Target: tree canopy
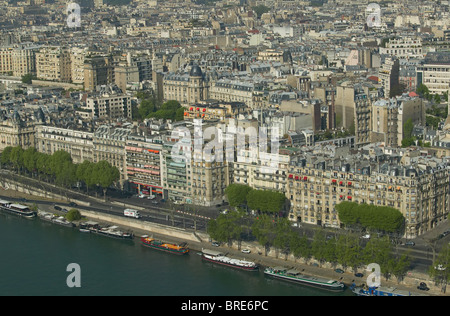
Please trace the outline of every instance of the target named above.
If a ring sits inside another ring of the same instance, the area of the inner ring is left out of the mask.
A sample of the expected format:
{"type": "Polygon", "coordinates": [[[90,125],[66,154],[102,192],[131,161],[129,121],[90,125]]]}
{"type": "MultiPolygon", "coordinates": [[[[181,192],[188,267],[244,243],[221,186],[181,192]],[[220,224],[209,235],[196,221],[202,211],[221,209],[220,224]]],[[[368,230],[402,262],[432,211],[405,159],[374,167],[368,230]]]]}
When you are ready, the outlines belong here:
{"type": "Polygon", "coordinates": [[[88,189],[97,185],[103,188],[104,193],[106,197],[106,190],[115,182],[120,179],[120,173],[118,169],[106,161],[100,161],[97,163],[86,161],[80,164],[73,163],[70,154],[62,150],[57,151],[50,155],[38,152],[35,148],[29,148],[24,150],[19,146],[15,147],[6,147],[1,155],[0,162],[4,165],[10,165],[20,172],[23,171],[27,172],[34,176],[45,177],[49,181],[53,181],[58,185],[65,187],[71,187],[79,181],[84,183],[88,189]]]}
{"type": "Polygon", "coordinates": [[[336,209],[338,212],[339,220],[344,224],[350,226],[357,226],[359,225],[368,230],[372,230],[388,232],[399,232],[404,226],[404,218],[402,214],[399,210],[389,207],[364,204],[360,204],[353,202],[344,201],[336,205],[336,209]]]}
{"type": "Polygon", "coordinates": [[[226,188],[225,192],[229,203],[231,207],[236,207],[240,205],[247,205],[250,209],[259,211],[264,212],[274,213],[278,212],[282,210],[286,200],[285,194],[275,191],[265,190],[261,190],[253,189],[246,185],[238,184],[231,184],[226,188]]]}

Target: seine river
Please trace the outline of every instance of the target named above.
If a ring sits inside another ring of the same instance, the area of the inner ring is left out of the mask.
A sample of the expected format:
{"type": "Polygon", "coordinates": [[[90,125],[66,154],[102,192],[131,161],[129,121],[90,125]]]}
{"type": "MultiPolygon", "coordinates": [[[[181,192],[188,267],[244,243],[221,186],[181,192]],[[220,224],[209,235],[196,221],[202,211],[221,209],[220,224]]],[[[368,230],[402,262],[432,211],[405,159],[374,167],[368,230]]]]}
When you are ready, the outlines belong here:
{"type": "Polygon", "coordinates": [[[185,256],[177,256],[146,248],[140,245],[138,237],[131,241],[116,240],[111,238],[80,232],[75,228],[69,228],[46,222],[36,218],[30,220],[7,214],[0,213],[0,295],[6,296],[223,296],[321,296],[352,295],[348,288],[345,292],[337,294],[271,279],[264,276],[263,271],[255,272],[247,272],[203,262],[198,254],[194,250],[185,256]],[[80,287],[69,287],[67,281],[73,270],[67,268],[72,262],[79,266],[79,275],[80,287]]]}

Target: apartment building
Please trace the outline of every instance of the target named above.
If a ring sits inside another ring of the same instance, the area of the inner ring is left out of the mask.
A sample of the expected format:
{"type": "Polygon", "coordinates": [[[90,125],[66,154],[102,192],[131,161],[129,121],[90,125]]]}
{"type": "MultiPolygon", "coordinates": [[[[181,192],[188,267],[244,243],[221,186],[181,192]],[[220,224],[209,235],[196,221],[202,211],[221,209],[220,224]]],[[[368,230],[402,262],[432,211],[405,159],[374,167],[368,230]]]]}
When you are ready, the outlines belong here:
{"type": "Polygon", "coordinates": [[[240,114],[244,114],[247,112],[247,108],[244,103],[240,102],[201,102],[203,103],[193,104],[186,107],[184,114],[184,119],[187,120],[197,119],[208,120],[223,120],[228,117],[235,117],[240,114]]]}
{"type": "Polygon", "coordinates": [[[126,156],[127,158],[126,147],[127,138],[131,131],[131,127],[128,123],[127,125],[120,127],[105,125],[98,127],[93,134],[93,162],[98,162],[104,160],[108,162],[113,166],[117,167],[120,173],[120,180],[122,185],[126,179],[126,156]]]}
{"type": "Polygon", "coordinates": [[[429,52],[426,56],[422,64],[417,67],[417,85],[423,84],[428,87],[430,94],[436,94],[441,95],[446,92],[447,92],[450,86],[450,52],[429,52]]]}
{"type": "Polygon", "coordinates": [[[29,116],[23,115],[23,117],[15,110],[11,115],[9,115],[0,121],[0,152],[4,150],[7,147],[11,146],[13,147],[20,146],[24,149],[35,146],[35,126],[39,124],[43,124],[43,122],[39,120],[35,120],[33,117],[29,116]]]}
{"type": "Polygon", "coordinates": [[[284,55],[285,55],[283,51],[278,51],[274,49],[269,49],[262,51],[258,52],[258,56],[257,59],[261,61],[270,61],[281,62],[281,64],[284,60],[284,55]]]}
{"type": "Polygon", "coordinates": [[[392,38],[386,43],[386,47],[380,47],[380,54],[384,54],[391,55],[395,56],[400,59],[406,59],[423,58],[422,43],[421,38],[402,37],[400,38],[392,38]]]}
{"type": "Polygon", "coordinates": [[[110,86],[102,86],[99,92],[87,97],[85,106],[83,106],[83,111],[87,112],[91,118],[93,117],[110,119],[125,118],[132,118],[131,96],[121,93],[123,92],[115,86],[108,85],[110,86]]]}
{"type": "Polygon", "coordinates": [[[71,79],[72,83],[77,84],[84,84],[84,64],[85,58],[87,54],[87,48],[76,47],[72,47],[71,50],[70,56],[71,62],[71,79]]]}
{"type": "Polygon", "coordinates": [[[191,171],[191,161],[190,154],[192,145],[190,140],[183,138],[187,136],[182,133],[177,133],[173,132],[170,137],[163,139],[162,162],[162,182],[164,190],[163,196],[165,199],[169,199],[177,203],[192,203],[191,191],[191,183],[190,179],[191,171]]]}
{"type": "Polygon", "coordinates": [[[39,152],[51,155],[56,151],[63,150],[67,152],[71,155],[73,162],[79,164],[86,160],[93,162],[93,133],[91,132],[57,127],[53,126],[41,125],[36,127],[35,147],[39,152]]]}
{"type": "Polygon", "coordinates": [[[278,191],[279,192],[285,193],[287,188],[286,189],[287,178],[286,174],[289,163],[289,156],[276,153],[264,152],[248,149],[236,153],[237,157],[236,162],[233,163],[233,181],[236,183],[247,185],[254,189],[278,191]]]}
{"type": "Polygon", "coordinates": [[[20,77],[29,74],[36,75],[36,53],[38,50],[38,46],[29,45],[25,44],[15,44],[15,45],[3,47],[0,47],[0,73],[7,74],[11,74],[14,76],[20,77]]]}
{"type": "Polygon", "coordinates": [[[378,74],[380,82],[384,90],[384,97],[391,97],[391,91],[394,87],[399,85],[399,74],[400,64],[399,59],[393,56],[388,57],[384,56],[384,60],[382,63],[378,74]]]}
{"type": "Polygon", "coordinates": [[[39,50],[36,54],[36,75],[38,79],[51,81],[66,82],[71,82],[72,80],[71,58],[70,54],[70,50],[67,48],[61,47],[44,47],[39,50]]]}
{"type": "Polygon", "coordinates": [[[401,147],[405,135],[405,131],[404,127],[409,118],[414,126],[418,125],[425,126],[425,105],[422,99],[417,97],[410,97],[407,95],[397,97],[388,99],[380,99],[374,102],[372,106],[372,120],[371,124],[372,128],[371,138],[371,142],[383,142],[390,147],[401,147]]]}
{"type": "Polygon", "coordinates": [[[183,104],[193,104],[208,99],[208,92],[209,88],[208,83],[200,67],[196,65],[193,65],[188,75],[187,73],[170,72],[163,76],[163,96],[164,100],[176,100],[183,104]]]}
{"type": "Polygon", "coordinates": [[[347,81],[337,86],[335,105],[336,107],[336,121],[339,121],[341,126],[350,130],[354,129],[356,138],[356,146],[360,146],[370,142],[371,122],[371,108],[372,100],[378,97],[378,90],[369,85],[365,85],[348,81],[347,81]]]}
{"type": "Polygon", "coordinates": [[[255,90],[255,85],[253,82],[249,82],[237,80],[233,80],[225,78],[218,80],[210,86],[210,98],[226,102],[240,102],[244,103],[247,107],[252,108],[257,108],[256,103],[257,93],[255,90]]]}
{"type": "Polygon", "coordinates": [[[95,91],[97,86],[108,85],[114,83],[115,81],[114,62],[112,56],[108,55],[95,55],[89,54],[85,57],[83,69],[84,73],[84,87],[86,91],[95,91]]]}
{"type": "Polygon", "coordinates": [[[405,237],[414,238],[432,229],[440,222],[447,218],[449,210],[449,179],[446,164],[439,160],[417,157],[409,157],[407,152],[403,158],[395,155],[387,155],[374,148],[372,153],[378,152],[377,156],[386,158],[376,162],[363,154],[331,159],[333,157],[318,157],[313,155],[295,156],[291,158],[287,174],[287,189],[286,196],[291,202],[290,220],[332,227],[341,227],[335,206],[343,201],[350,201],[363,204],[392,207],[399,210],[406,219],[405,237]]]}
{"type": "Polygon", "coordinates": [[[162,154],[162,141],[161,137],[153,137],[149,135],[134,133],[128,135],[125,146],[126,156],[126,177],[130,186],[131,191],[138,194],[150,195],[163,194],[162,174],[161,170],[162,154]]]}

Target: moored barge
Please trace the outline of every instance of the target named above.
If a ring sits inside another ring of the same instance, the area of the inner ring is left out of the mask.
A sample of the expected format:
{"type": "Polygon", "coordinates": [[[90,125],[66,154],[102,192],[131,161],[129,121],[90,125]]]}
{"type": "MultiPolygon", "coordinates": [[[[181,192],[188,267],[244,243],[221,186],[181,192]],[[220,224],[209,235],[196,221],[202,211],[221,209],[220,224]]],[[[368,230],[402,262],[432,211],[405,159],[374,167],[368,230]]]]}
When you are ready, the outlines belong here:
{"type": "Polygon", "coordinates": [[[171,243],[160,241],[146,235],[145,235],[141,237],[141,241],[142,245],[146,247],[163,251],[174,254],[181,255],[188,254],[189,250],[186,243],[178,244],[171,243]]]}
{"type": "Polygon", "coordinates": [[[305,275],[294,269],[289,269],[282,267],[269,267],[265,269],[264,274],[275,278],[290,282],[297,283],[330,291],[343,291],[345,287],[344,284],[338,281],[334,280],[317,277],[305,275]]]}

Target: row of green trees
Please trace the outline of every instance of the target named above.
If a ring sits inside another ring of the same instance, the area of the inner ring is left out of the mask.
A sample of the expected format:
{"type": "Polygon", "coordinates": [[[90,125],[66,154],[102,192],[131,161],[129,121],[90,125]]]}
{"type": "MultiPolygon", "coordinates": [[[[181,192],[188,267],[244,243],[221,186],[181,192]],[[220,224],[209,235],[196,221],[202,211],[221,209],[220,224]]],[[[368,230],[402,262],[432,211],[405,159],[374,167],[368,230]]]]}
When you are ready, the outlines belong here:
{"type": "Polygon", "coordinates": [[[266,190],[261,190],[253,189],[246,185],[238,184],[231,184],[226,188],[225,193],[230,206],[234,207],[245,206],[252,210],[258,210],[262,212],[267,212],[274,213],[278,212],[282,210],[285,203],[286,199],[285,195],[279,192],[266,190]]]}
{"type": "Polygon", "coordinates": [[[184,109],[178,101],[174,100],[170,100],[162,104],[159,103],[157,99],[153,96],[149,94],[143,93],[138,93],[137,96],[140,100],[140,104],[136,111],[134,111],[133,118],[136,119],[154,118],[159,119],[169,119],[173,121],[180,121],[184,120],[184,109]]]}
{"type": "Polygon", "coordinates": [[[407,254],[396,255],[393,246],[388,236],[381,238],[372,238],[364,247],[359,235],[349,233],[328,237],[323,229],[317,229],[311,241],[306,235],[301,235],[293,229],[289,220],[285,218],[271,216],[264,214],[252,221],[245,212],[238,210],[226,214],[222,214],[208,223],[208,232],[211,238],[220,242],[225,242],[229,244],[234,240],[240,242],[245,238],[254,238],[265,250],[265,256],[272,247],[276,252],[277,257],[281,254],[286,256],[291,254],[298,258],[302,258],[307,262],[312,259],[316,259],[321,265],[327,262],[335,266],[340,265],[346,268],[351,268],[356,272],[358,268],[365,267],[372,262],[380,265],[381,271],[386,278],[394,274],[400,280],[410,267],[410,260],[407,254]]]}
{"type": "Polygon", "coordinates": [[[344,201],[335,206],[341,223],[350,228],[355,228],[359,230],[363,230],[376,231],[392,233],[400,233],[404,227],[405,220],[403,214],[398,210],[391,207],[370,205],[366,204],[359,204],[354,202],[344,201]]]}
{"type": "Polygon", "coordinates": [[[73,163],[70,154],[62,150],[56,151],[51,155],[39,152],[33,147],[24,150],[21,146],[15,147],[6,147],[1,155],[0,162],[3,166],[10,166],[20,173],[27,173],[40,179],[44,178],[49,182],[53,182],[58,185],[70,188],[78,182],[84,183],[87,189],[97,186],[102,187],[105,197],[108,188],[115,182],[120,179],[120,174],[118,169],[106,161],[100,161],[96,163],[85,161],[80,164],[73,163]]]}

